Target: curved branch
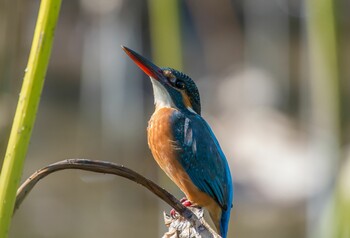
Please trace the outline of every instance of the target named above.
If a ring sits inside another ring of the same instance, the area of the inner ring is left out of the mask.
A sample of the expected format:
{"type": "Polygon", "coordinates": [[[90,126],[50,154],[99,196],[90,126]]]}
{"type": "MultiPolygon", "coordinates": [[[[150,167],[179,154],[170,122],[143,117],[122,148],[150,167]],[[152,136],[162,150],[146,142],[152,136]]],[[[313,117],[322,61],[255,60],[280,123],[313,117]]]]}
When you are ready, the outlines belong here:
{"type": "Polygon", "coordinates": [[[28,178],[19,188],[17,192],[17,196],[16,200],[15,209],[18,209],[22,202],[26,196],[39,181],[45,177],[50,174],[61,170],[72,169],[76,169],[95,172],[100,173],[108,174],[112,174],[123,177],[142,185],[152,192],[175,209],[177,212],[186,218],[190,219],[194,214],[190,211],[184,206],[171,194],[150,180],[146,178],[132,170],[127,168],[122,165],[118,165],[110,162],[90,160],[86,159],[67,159],[47,166],[37,171],[28,178]]]}
{"type": "Polygon", "coordinates": [[[152,181],[146,178],[134,171],[121,165],[119,165],[109,162],[84,159],[67,159],[47,166],[37,171],[33,174],[21,185],[17,191],[17,194],[15,207],[15,211],[17,210],[27,195],[39,181],[51,173],[67,169],[76,169],[107,174],[112,174],[126,178],[139,184],[145,187],[172,207],[183,217],[188,221],[193,228],[202,236],[199,237],[219,237],[203,219],[197,217],[191,210],[187,208],[169,192],[162,188],[152,181]]]}

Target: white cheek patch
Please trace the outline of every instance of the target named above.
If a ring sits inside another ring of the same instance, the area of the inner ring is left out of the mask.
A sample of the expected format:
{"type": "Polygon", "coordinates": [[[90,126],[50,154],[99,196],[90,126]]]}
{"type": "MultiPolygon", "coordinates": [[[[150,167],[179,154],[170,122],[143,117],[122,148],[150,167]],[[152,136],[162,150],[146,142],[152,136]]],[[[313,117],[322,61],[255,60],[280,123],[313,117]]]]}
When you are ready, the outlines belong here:
{"type": "Polygon", "coordinates": [[[154,95],[154,102],[156,106],[156,108],[168,107],[171,108],[176,108],[176,107],[171,97],[163,85],[155,79],[151,77],[150,76],[152,84],[154,95]]]}

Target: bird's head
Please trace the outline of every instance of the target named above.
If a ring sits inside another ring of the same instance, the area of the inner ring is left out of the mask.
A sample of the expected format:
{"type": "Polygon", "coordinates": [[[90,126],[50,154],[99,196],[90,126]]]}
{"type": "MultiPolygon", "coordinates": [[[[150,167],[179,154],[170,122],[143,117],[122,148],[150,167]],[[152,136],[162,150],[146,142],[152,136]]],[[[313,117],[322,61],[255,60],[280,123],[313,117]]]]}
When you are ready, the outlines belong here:
{"type": "Polygon", "coordinates": [[[185,110],[196,113],[200,115],[201,111],[200,98],[198,89],[193,80],[188,76],[183,73],[171,68],[160,68],[145,58],[134,51],[126,47],[122,46],[123,49],[132,60],[150,77],[153,86],[155,103],[157,108],[165,107],[169,107],[176,108],[182,111],[185,110]]]}

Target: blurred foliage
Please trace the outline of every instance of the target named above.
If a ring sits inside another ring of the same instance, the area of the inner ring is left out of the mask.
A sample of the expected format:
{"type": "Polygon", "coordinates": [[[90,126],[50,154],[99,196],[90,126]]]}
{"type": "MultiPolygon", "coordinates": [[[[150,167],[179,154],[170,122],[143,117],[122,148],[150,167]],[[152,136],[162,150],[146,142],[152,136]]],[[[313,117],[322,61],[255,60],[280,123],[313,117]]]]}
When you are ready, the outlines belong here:
{"type": "MultiPolygon", "coordinates": [[[[258,1],[254,0],[223,1],[201,0],[194,1],[124,0],[81,0],[63,2],[46,82],[23,174],[24,178],[38,168],[64,158],[79,157],[108,160],[125,165],[158,182],[181,198],[181,193],[158,169],[147,147],[146,133],[147,121],[153,110],[151,85],[118,46],[125,45],[149,57],[150,51],[156,64],[182,69],[195,80],[200,90],[204,116],[212,127],[230,163],[236,189],[235,202],[229,236],[273,238],[315,237],[315,233],[322,232],[319,224],[325,224],[325,230],[333,230],[345,237],[347,199],[342,191],[334,199],[333,213],[325,210],[338,187],[333,182],[343,168],[350,139],[350,66],[349,1],[309,0],[305,1],[283,0],[258,1]]],[[[27,199],[14,218],[10,236],[17,237],[111,237],[118,235],[132,237],[155,237],[164,232],[161,215],[163,208],[146,192],[125,182],[102,176],[94,176],[84,173],[67,172],[44,181],[27,199]]],[[[39,4],[37,0],[0,0],[0,51],[0,154],[4,154],[19,92],[39,4]]]]}

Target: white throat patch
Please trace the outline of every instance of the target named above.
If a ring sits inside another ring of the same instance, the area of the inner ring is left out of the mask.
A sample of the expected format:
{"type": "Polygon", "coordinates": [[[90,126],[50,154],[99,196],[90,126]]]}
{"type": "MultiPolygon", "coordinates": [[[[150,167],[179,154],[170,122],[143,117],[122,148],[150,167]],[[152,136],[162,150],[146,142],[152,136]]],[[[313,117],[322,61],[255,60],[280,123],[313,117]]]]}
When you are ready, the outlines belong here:
{"type": "Polygon", "coordinates": [[[176,108],[176,107],[171,97],[165,88],[161,83],[154,79],[155,78],[150,77],[152,83],[154,95],[154,102],[157,110],[158,109],[164,107],[172,108],[176,108]]]}

